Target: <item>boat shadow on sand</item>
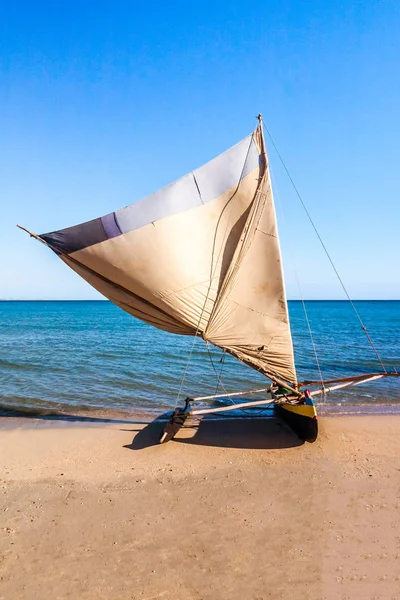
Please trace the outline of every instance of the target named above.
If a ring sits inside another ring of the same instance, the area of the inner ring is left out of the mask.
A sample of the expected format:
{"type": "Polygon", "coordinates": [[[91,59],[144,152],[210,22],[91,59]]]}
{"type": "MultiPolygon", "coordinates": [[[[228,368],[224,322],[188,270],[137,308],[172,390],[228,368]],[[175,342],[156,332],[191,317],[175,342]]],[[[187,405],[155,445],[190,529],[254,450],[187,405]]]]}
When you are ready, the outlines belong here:
{"type": "MultiPolygon", "coordinates": [[[[274,416],[250,418],[251,417],[221,417],[217,419],[204,417],[200,420],[189,419],[170,443],[186,444],[243,449],[281,449],[302,446],[305,442],[297,436],[284,422],[274,416]]],[[[123,447],[133,450],[142,450],[151,446],[159,445],[160,438],[166,423],[170,417],[171,413],[165,413],[141,429],[138,429],[131,443],[123,447]]]]}

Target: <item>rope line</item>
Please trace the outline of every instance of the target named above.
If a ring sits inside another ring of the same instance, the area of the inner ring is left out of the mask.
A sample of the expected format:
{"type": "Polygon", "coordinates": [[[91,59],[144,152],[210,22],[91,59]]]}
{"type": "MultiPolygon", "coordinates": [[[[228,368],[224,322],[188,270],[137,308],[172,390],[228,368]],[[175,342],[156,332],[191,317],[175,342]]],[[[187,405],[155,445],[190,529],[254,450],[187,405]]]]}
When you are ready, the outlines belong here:
{"type": "MultiPolygon", "coordinates": [[[[326,397],[325,390],[321,366],[318,356],[316,345],[309,318],[298,274],[291,245],[289,245],[289,251],[293,269],[303,309],[308,330],[310,337],[315,359],[321,382],[323,390],[323,394],[324,400],[326,397]]],[[[277,200],[278,200],[277,205],[279,205],[280,212],[282,216],[282,220],[285,222],[286,220],[283,207],[283,203],[281,201],[275,177],[274,176],[272,168],[270,166],[271,179],[272,179],[277,200]]]]}
{"type": "Polygon", "coordinates": [[[294,182],[286,165],[276,145],[272,136],[265,123],[263,123],[264,127],[286,173],[301,204],[317,236],[334,271],[357,318],[381,366],[385,373],[388,373],[379,354],[354,304],[350,297],[348,292],[339,274],[327,249],[308,210],[297,187],[294,182]]]}
{"type": "Polygon", "coordinates": [[[217,379],[217,383],[216,385],[214,394],[217,394],[219,388],[220,382],[221,381],[222,383],[222,374],[225,362],[225,353],[223,349],[222,352],[222,356],[219,362],[220,362],[221,365],[218,378],[217,379]]]}
{"type": "MultiPolygon", "coordinates": [[[[311,326],[306,308],[305,302],[302,293],[301,289],[300,284],[298,286],[304,311],[308,329],[310,336],[316,361],[317,367],[320,377],[323,393],[323,399],[326,400],[326,394],[322,371],[320,364],[312,331],[311,326]]],[[[296,278],[298,282],[298,280],[296,273],[296,278]]]]}
{"type": "MultiPolygon", "coordinates": [[[[209,358],[210,361],[216,377],[217,379],[217,387],[215,393],[216,395],[217,393],[218,386],[222,386],[221,387],[226,395],[227,393],[227,397],[231,402],[233,405],[234,403],[229,396],[229,392],[227,391],[221,378],[222,371],[222,367],[220,374],[218,374],[210,349],[208,340],[206,340],[206,346],[209,358]]],[[[225,355],[225,353],[224,352],[223,359],[225,355]]],[[[223,367],[223,362],[222,365],[223,367]]]]}

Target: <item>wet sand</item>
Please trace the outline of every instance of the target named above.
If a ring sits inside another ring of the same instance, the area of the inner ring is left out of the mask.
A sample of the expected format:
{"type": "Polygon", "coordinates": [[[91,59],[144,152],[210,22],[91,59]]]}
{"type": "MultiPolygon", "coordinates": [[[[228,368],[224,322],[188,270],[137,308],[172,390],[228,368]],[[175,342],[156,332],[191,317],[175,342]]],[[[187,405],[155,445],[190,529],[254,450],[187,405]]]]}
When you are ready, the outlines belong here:
{"type": "Polygon", "coordinates": [[[320,419],[321,434],[315,444],[303,444],[283,425],[273,419],[208,421],[181,430],[177,440],[161,446],[156,443],[161,423],[145,426],[131,422],[107,424],[70,423],[62,428],[55,422],[8,420],[13,425],[0,431],[0,509],[2,534],[0,538],[0,599],[5,600],[45,599],[238,600],[284,599],[309,600],[400,599],[400,415],[380,416],[324,417],[320,419]]]}

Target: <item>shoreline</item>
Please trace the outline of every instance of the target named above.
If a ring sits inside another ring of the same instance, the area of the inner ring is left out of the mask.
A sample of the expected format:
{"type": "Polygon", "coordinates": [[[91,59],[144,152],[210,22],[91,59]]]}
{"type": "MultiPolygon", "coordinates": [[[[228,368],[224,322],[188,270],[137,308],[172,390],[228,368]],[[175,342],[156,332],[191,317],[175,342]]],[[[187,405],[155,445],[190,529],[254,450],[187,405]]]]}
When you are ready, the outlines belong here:
{"type": "MultiPolygon", "coordinates": [[[[162,422],[168,421],[173,409],[165,411],[136,411],[105,409],[100,409],[57,412],[37,411],[33,409],[19,410],[2,406],[0,410],[0,431],[14,428],[25,428],[82,426],[99,427],[116,424],[149,424],[155,421],[162,422]]],[[[391,415],[400,416],[400,402],[391,404],[334,404],[322,403],[317,406],[318,417],[322,419],[329,417],[341,418],[345,417],[372,416],[378,417],[391,415]]],[[[231,412],[207,415],[206,419],[214,421],[242,419],[263,419],[274,418],[273,408],[265,408],[261,414],[258,407],[252,415],[249,408],[245,411],[240,410],[231,412]]]]}

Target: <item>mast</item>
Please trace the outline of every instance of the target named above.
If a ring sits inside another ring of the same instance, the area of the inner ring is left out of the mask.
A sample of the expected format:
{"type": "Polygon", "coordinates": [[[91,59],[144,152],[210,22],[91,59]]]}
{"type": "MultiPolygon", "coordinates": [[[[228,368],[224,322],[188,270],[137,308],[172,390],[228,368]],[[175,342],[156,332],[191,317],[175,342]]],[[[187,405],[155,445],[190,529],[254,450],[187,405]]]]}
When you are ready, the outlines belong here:
{"type": "MultiPolygon", "coordinates": [[[[287,299],[282,257],[279,234],[278,236],[279,256],[280,260],[281,270],[281,274],[283,285],[283,290],[284,300],[288,317],[288,327],[291,345],[292,346],[293,358],[295,374],[296,374],[296,369],[294,359],[293,342],[291,333],[290,320],[288,305],[287,299]]],[[[262,115],[260,112],[257,117],[259,124],[260,130],[263,149],[263,152],[266,168],[269,174],[269,169],[267,157],[266,146],[264,135],[263,120],[262,115]]],[[[299,385],[297,381],[297,375],[294,384],[294,388],[287,388],[296,394],[300,396],[301,395],[298,390],[299,389],[299,385]]],[[[276,224],[277,234],[278,232],[278,226],[276,217],[275,204],[273,200],[273,205],[276,224]]],[[[273,196],[272,183],[271,183],[271,193],[273,196]]],[[[283,384],[280,382],[276,382],[280,385],[283,384]]]]}

